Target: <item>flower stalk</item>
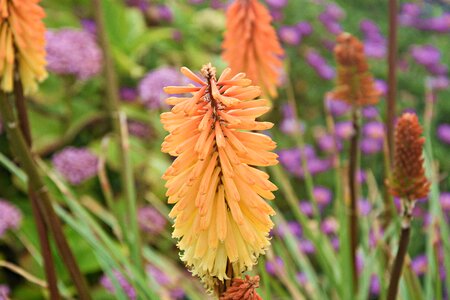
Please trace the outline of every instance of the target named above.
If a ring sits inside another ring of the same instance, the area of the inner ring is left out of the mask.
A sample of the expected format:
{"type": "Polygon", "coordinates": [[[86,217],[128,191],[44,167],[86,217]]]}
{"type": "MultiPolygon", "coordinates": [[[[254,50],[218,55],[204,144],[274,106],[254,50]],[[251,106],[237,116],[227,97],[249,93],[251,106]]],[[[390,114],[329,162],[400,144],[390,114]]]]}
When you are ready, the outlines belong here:
{"type": "Polygon", "coordinates": [[[5,123],[11,149],[19,161],[26,174],[27,174],[30,188],[34,191],[36,196],[39,209],[42,213],[41,215],[53,235],[55,239],[56,245],[60,253],[61,257],[67,268],[75,286],[78,292],[78,297],[83,300],[90,299],[89,290],[86,282],[80,271],[62,230],[62,225],[53,208],[48,190],[41,175],[38,170],[26,141],[19,127],[18,121],[14,113],[14,109],[5,93],[0,92],[0,112],[5,123]]]}
{"type": "Polygon", "coordinates": [[[395,132],[395,141],[394,166],[391,178],[386,182],[392,196],[400,197],[402,208],[402,224],[398,251],[392,269],[387,299],[392,300],[396,299],[400,279],[409,242],[411,228],[412,212],[416,200],[427,196],[430,189],[430,183],[425,175],[424,162],[422,155],[425,140],[421,135],[423,130],[419,123],[417,116],[411,113],[404,113],[399,119],[396,125],[395,132]]]}
{"type": "MultiPolygon", "coordinates": [[[[44,221],[43,214],[46,214],[40,210],[38,201],[42,201],[36,197],[36,194],[28,181],[28,194],[31,204],[32,211],[36,225],[43,261],[49,293],[51,299],[61,299],[58,288],[54,261],[53,258],[49,238],[47,234],[48,230],[47,226],[44,221]]],[[[28,114],[22,84],[20,80],[16,79],[14,81],[14,97],[18,118],[18,123],[25,140],[29,149],[32,149],[32,137],[29,122],[28,114]]]]}
{"type": "Polygon", "coordinates": [[[98,39],[103,53],[104,63],[104,69],[106,81],[106,95],[105,104],[110,116],[113,130],[120,143],[119,148],[119,152],[121,168],[120,177],[121,175],[121,184],[125,194],[126,208],[126,216],[121,217],[122,228],[122,232],[127,232],[127,242],[133,264],[141,273],[144,273],[141,249],[141,244],[137,219],[136,195],[133,171],[129,155],[128,131],[126,125],[126,116],[120,112],[119,97],[119,89],[110,47],[105,26],[104,17],[102,7],[102,0],[94,0],[93,5],[94,17],[96,22],[98,39]]]}

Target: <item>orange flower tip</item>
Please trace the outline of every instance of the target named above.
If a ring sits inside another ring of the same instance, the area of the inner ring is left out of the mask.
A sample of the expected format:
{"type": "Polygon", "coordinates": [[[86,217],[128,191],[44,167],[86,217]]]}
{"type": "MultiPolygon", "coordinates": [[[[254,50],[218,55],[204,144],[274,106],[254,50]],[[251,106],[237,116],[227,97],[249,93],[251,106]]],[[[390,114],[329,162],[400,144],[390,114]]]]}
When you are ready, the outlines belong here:
{"type": "Polygon", "coordinates": [[[183,67],[180,69],[183,75],[184,75],[195,82],[196,82],[202,85],[206,85],[207,84],[194,73],[189,69],[185,67],[183,67]]]}
{"type": "Polygon", "coordinates": [[[175,86],[167,86],[169,87],[164,87],[164,92],[168,94],[179,94],[195,92],[199,91],[200,89],[199,87],[191,86],[179,86],[181,87],[175,86]]]}

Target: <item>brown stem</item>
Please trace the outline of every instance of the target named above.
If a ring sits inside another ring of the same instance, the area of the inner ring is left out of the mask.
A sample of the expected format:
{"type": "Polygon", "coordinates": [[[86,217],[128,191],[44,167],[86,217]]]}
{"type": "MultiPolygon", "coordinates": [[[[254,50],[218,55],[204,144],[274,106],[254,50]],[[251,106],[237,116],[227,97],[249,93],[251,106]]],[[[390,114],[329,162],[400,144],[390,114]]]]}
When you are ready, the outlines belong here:
{"type": "Polygon", "coordinates": [[[403,267],[404,260],[406,255],[409,242],[410,234],[410,226],[406,226],[408,227],[403,227],[401,232],[398,251],[395,259],[391,275],[391,277],[388,289],[387,300],[394,300],[396,299],[399,282],[401,275],[403,267]]]}
{"type": "Polygon", "coordinates": [[[396,103],[397,81],[396,75],[397,63],[397,15],[398,13],[397,0],[389,0],[389,26],[388,49],[388,79],[387,112],[386,124],[387,134],[388,147],[389,151],[389,160],[392,164],[393,160],[394,138],[394,121],[396,110],[396,103]]]}
{"type": "MultiPolygon", "coordinates": [[[[48,229],[44,221],[43,216],[44,212],[40,212],[38,201],[40,201],[31,187],[29,183],[28,192],[30,200],[33,214],[39,239],[47,283],[50,295],[50,299],[61,299],[57,284],[57,280],[54,262],[50,245],[50,241],[48,235],[47,236],[48,229]]],[[[27,145],[31,150],[32,144],[32,138],[26,106],[25,96],[24,98],[22,83],[17,78],[14,82],[14,93],[19,125],[22,133],[27,143],[27,145]]]]}
{"type": "Polygon", "coordinates": [[[5,93],[0,92],[0,112],[3,118],[8,136],[10,149],[18,159],[21,166],[27,175],[30,188],[34,191],[36,196],[41,201],[37,201],[38,207],[47,226],[53,235],[61,257],[67,268],[77,290],[79,299],[91,299],[87,284],[79,269],[75,259],[71,251],[63,232],[61,223],[55,212],[51,203],[51,199],[49,193],[34,161],[30,150],[21,131],[18,126],[18,122],[13,109],[5,93]]]}
{"type": "Polygon", "coordinates": [[[354,286],[354,290],[356,291],[358,287],[357,260],[358,232],[358,191],[357,176],[358,166],[359,150],[358,152],[359,144],[359,135],[360,129],[358,117],[358,109],[354,106],[352,114],[353,135],[351,139],[350,150],[348,175],[350,198],[349,221],[350,243],[350,251],[352,262],[352,275],[354,286]]]}

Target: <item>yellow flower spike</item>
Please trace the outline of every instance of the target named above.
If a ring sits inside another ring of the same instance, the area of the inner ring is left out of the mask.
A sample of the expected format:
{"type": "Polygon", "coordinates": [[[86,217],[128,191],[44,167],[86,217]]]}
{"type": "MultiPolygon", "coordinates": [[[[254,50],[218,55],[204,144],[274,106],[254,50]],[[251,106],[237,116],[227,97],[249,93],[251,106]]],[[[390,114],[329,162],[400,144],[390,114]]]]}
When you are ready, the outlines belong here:
{"type": "Polygon", "coordinates": [[[268,101],[260,99],[254,100],[261,94],[261,88],[252,85],[242,72],[233,76],[231,70],[227,68],[217,80],[215,68],[208,64],[201,69],[202,79],[184,66],[180,71],[198,86],[164,88],[167,93],[191,93],[191,97],[168,97],[167,102],[173,106],[171,111],[161,114],[161,122],[169,133],[162,145],[162,151],[177,157],[162,177],[166,180],[168,202],[174,205],[169,215],[174,221],[173,237],[179,239],[178,246],[182,253],[181,258],[193,274],[200,277],[209,291],[213,291],[223,281],[252,268],[256,263],[258,256],[264,253],[269,245],[269,232],[273,226],[270,216],[276,213],[263,199],[274,199],[272,192],[278,188],[269,181],[269,176],[255,167],[277,165],[277,155],[271,152],[277,145],[267,135],[248,131],[269,129],[273,124],[268,122],[259,122],[255,119],[268,111],[268,101]],[[229,265],[233,269],[230,274],[229,265]]]}
{"type": "Polygon", "coordinates": [[[45,15],[44,11],[38,4],[40,0],[0,0],[0,89],[6,92],[12,92],[14,84],[14,73],[18,73],[26,95],[37,90],[37,82],[44,80],[47,76],[45,55],[45,27],[42,20],[45,15]]]}

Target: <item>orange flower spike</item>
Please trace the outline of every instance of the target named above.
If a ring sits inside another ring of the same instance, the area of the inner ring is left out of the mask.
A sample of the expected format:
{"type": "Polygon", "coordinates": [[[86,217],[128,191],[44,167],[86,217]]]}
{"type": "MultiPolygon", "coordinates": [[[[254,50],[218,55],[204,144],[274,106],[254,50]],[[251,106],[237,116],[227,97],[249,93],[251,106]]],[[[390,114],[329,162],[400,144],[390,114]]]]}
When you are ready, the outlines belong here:
{"type": "Polygon", "coordinates": [[[14,73],[18,73],[26,94],[33,92],[37,89],[37,82],[44,80],[47,76],[45,55],[45,27],[42,20],[45,16],[44,10],[38,4],[39,0],[0,0],[0,89],[6,92],[12,92],[14,83],[14,73]]]}
{"type": "Polygon", "coordinates": [[[337,81],[335,90],[332,92],[333,98],[341,100],[351,105],[355,104],[358,106],[371,105],[376,104],[379,100],[380,91],[377,90],[372,76],[370,72],[364,52],[364,45],[355,37],[348,33],[341,33],[337,38],[337,43],[334,49],[335,58],[337,63],[337,81]]]}
{"type": "Polygon", "coordinates": [[[269,181],[269,176],[255,167],[277,164],[277,155],[271,152],[277,145],[266,135],[247,131],[269,126],[268,122],[258,122],[254,119],[268,111],[267,100],[254,100],[260,93],[254,94],[260,89],[250,85],[251,81],[245,78],[244,74],[233,75],[227,68],[217,81],[214,67],[209,64],[202,68],[201,74],[205,78],[200,78],[188,69],[182,67],[182,74],[203,87],[169,87],[164,90],[169,93],[188,92],[192,96],[183,98],[170,97],[167,102],[174,103],[172,110],[161,115],[161,122],[169,133],[162,146],[162,151],[177,157],[164,175],[169,203],[175,204],[169,216],[175,219],[173,237],[179,239],[178,247],[182,253],[181,257],[193,274],[199,276],[211,292],[220,280],[229,279],[226,266],[231,263],[236,274],[252,268],[258,258],[270,244],[268,236],[273,224],[270,218],[275,212],[263,199],[274,199],[272,192],[278,188],[269,181]],[[184,110],[188,106],[194,106],[194,110],[184,110]]]}
{"type": "Polygon", "coordinates": [[[423,131],[416,115],[412,113],[404,113],[398,121],[395,130],[395,142],[394,165],[394,169],[392,177],[388,184],[392,195],[398,197],[411,201],[422,198],[427,197],[430,187],[430,183],[425,176],[424,161],[422,156],[423,146],[425,140],[421,135],[423,131]]]}
{"type": "Polygon", "coordinates": [[[282,61],[280,57],[284,54],[279,42],[275,31],[271,24],[272,19],[269,12],[264,5],[255,0],[237,0],[228,8],[227,15],[227,19],[226,30],[222,47],[224,49],[223,56],[224,60],[228,62],[232,69],[245,72],[250,79],[256,84],[262,87],[265,95],[275,98],[277,95],[276,87],[279,79],[279,72],[282,67],[282,61]]]}

